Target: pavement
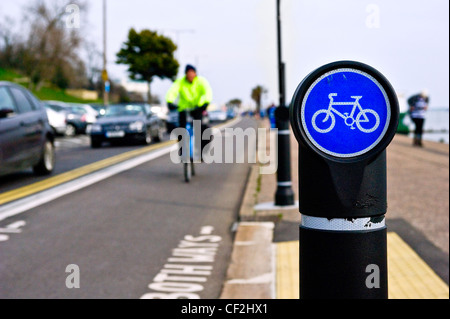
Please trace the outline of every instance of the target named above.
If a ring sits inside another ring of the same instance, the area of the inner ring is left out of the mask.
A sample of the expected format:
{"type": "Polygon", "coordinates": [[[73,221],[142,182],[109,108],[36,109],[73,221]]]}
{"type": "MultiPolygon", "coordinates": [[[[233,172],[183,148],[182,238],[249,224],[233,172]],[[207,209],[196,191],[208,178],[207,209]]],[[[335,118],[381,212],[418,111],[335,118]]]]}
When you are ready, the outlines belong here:
{"type": "MultiPolygon", "coordinates": [[[[397,134],[387,149],[388,210],[386,214],[388,263],[388,299],[449,299],[449,144],[424,141],[424,148],[412,147],[412,141],[408,136],[397,134]]],[[[249,173],[247,185],[239,212],[239,221],[236,231],[230,265],[220,298],[225,299],[299,299],[299,248],[298,229],[300,221],[297,198],[298,192],[297,168],[298,145],[291,131],[291,175],[296,204],[288,207],[275,206],[273,202],[276,189],[276,174],[260,174],[260,164],[253,165],[249,173]]],[[[268,127],[267,119],[259,122],[260,127],[268,127]]]]}

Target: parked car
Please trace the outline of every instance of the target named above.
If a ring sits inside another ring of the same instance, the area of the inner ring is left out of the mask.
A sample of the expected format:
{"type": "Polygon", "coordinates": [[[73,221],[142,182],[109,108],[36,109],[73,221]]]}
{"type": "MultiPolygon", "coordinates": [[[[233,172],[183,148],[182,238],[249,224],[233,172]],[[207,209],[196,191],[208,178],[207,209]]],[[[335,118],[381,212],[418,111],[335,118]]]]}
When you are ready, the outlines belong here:
{"type": "Polygon", "coordinates": [[[168,117],[169,110],[167,106],[165,105],[158,105],[154,104],[156,105],[151,105],[151,112],[155,114],[162,120],[165,122],[167,121],[168,117]]]}
{"type": "Polygon", "coordinates": [[[37,99],[33,94],[21,86],[8,82],[0,82],[0,175],[4,175],[32,167],[35,173],[41,175],[49,174],[53,171],[55,162],[54,149],[54,136],[53,131],[49,123],[47,113],[42,102],[37,99]]]}
{"type": "Polygon", "coordinates": [[[208,111],[208,115],[210,122],[222,122],[227,120],[227,113],[224,111],[219,110],[215,110],[213,111],[208,111]]]}
{"type": "Polygon", "coordinates": [[[228,119],[232,119],[236,117],[236,111],[232,109],[228,109],[226,113],[227,113],[227,117],[228,119]]]}
{"type": "Polygon", "coordinates": [[[66,117],[64,113],[58,112],[51,108],[51,107],[44,103],[45,108],[48,116],[49,123],[53,130],[55,135],[65,135],[67,128],[67,126],[66,117]]]}
{"type": "Polygon", "coordinates": [[[91,106],[83,104],[68,103],[57,101],[45,101],[48,106],[56,111],[61,112],[65,114],[66,118],[67,127],[65,135],[68,136],[74,136],[77,134],[82,134],[86,133],[87,126],[95,122],[98,114],[91,106]]]}
{"type": "Polygon", "coordinates": [[[170,110],[168,113],[166,123],[166,127],[168,132],[170,133],[171,131],[179,126],[179,114],[177,110],[170,110]]]}
{"type": "Polygon", "coordinates": [[[96,111],[97,111],[98,114],[97,117],[103,116],[105,114],[107,106],[106,106],[103,104],[88,104],[96,111]]]}
{"type": "Polygon", "coordinates": [[[163,121],[155,114],[151,110],[151,106],[147,104],[114,104],[108,106],[104,115],[97,119],[96,123],[91,125],[88,132],[91,138],[91,147],[96,148],[101,147],[102,143],[106,141],[113,142],[119,141],[138,142],[145,144],[149,144],[152,140],[161,141],[165,131],[165,126],[163,121]]]}
{"type": "Polygon", "coordinates": [[[90,124],[94,123],[99,115],[99,112],[90,105],[88,104],[73,103],[69,103],[73,112],[78,112],[86,115],[86,121],[89,125],[90,124]]]}

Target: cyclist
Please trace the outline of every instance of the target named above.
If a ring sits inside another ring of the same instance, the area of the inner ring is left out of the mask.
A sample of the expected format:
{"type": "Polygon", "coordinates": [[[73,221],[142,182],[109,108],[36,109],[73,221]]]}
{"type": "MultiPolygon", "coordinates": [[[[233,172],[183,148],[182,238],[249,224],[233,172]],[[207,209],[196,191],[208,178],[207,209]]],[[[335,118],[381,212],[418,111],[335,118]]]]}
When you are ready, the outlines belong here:
{"type": "MultiPolygon", "coordinates": [[[[186,111],[190,113],[193,119],[202,121],[203,115],[212,99],[212,90],[210,85],[206,78],[197,75],[196,68],[189,64],[185,68],[185,75],[177,79],[168,90],[166,94],[166,101],[170,110],[174,110],[177,109],[179,113],[179,127],[186,128],[186,111]],[[178,105],[174,104],[178,97],[178,105]]],[[[201,124],[201,131],[202,135],[207,126],[201,124]]],[[[202,139],[202,151],[205,146],[202,139]]]]}

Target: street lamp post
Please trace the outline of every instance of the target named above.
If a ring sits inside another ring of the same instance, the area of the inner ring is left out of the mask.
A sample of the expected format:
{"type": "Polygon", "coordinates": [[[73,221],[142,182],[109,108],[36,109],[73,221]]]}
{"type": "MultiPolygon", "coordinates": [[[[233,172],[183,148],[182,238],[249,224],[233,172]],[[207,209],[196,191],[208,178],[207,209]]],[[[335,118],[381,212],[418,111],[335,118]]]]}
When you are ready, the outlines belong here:
{"type": "Polygon", "coordinates": [[[107,29],[106,4],[106,0],[103,0],[103,68],[102,72],[103,88],[103,101],[104,105],[107,105],[109,101],[109,93],[110,85],[108,80],[107,65],[107,29]]]}
{"type": "Polygon", "coordinates": [[[286,105],[285,92],[285,66],[282,61],[281,40],[281,28],[280,5],[280,0],[277,0],[277,36],[278,58],[279,88],[279,105],[275,111],[275,117],[276,127],[278,130],[278,158],[277,181],[277,189],[275,195],[275,206],[289,206],[294,204],[294,194],[292,188],[290,154],[290,139],[289,116],[289,110],[286,105]]]}

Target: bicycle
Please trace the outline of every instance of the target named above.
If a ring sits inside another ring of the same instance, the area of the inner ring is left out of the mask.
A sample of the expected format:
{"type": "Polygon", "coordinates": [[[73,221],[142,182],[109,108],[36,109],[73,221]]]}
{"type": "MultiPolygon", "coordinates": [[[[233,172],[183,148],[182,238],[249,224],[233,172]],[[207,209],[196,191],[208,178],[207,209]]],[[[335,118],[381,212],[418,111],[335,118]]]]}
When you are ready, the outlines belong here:
{"type": "Polygon", "coordinates": [[[184,144],[182,149],[183,165],[184,174],[185,182],[189,183],[193,175],[195,177],[195,172],[194,163],[198,161],[198,152],[194,151],[196,150],[193,119],[189,111],[184,111],[186,115],[186,131],[188,135],[183,137],[184,144]],[[188,149],[188,155],[186,153],[188,149]]]}
{"type": "Polygon", "coordinates": [[[317,132],[322,133],[327,133],[331,131],[334,127],[336,123],[336,118],[333,112],[339,116],[344,119],[345,124],[353,130],[355,129],[354,124],[356,124],[356,127],[362,132],[366,133],[370,133],[376,130],[380,123],[380,118],[378,114],[374,110],[370,109],[363,109],[359,102],[362,96],[352,96],[350,97],[356,100],[352,102],[334,102],[333,97],[337,96],[337,93],[330,93],[327,97],[331,100],[327,109],[322,109],[315,112],[311,120],[314,128],[317,132]],[[321,114],[326,114],[325,118],[321,122],[325,123],[331,119],[331,120],[327,128],[319,128],[317,124],[317,117],[321,114]],[[352,105],[353,107],[351,113],[346,112],[342,113],[337,110],[332,106],[337,106],[340,105],[352,105]],[[363,127],[360,123],[369,123],[374,122],[369,119],[368,114],[372,114],[375,119],[375,123],[371,127],[367,128],[363,127]],[[355,113],[358,108],[359,112],[355,118],[355,113]]]}

